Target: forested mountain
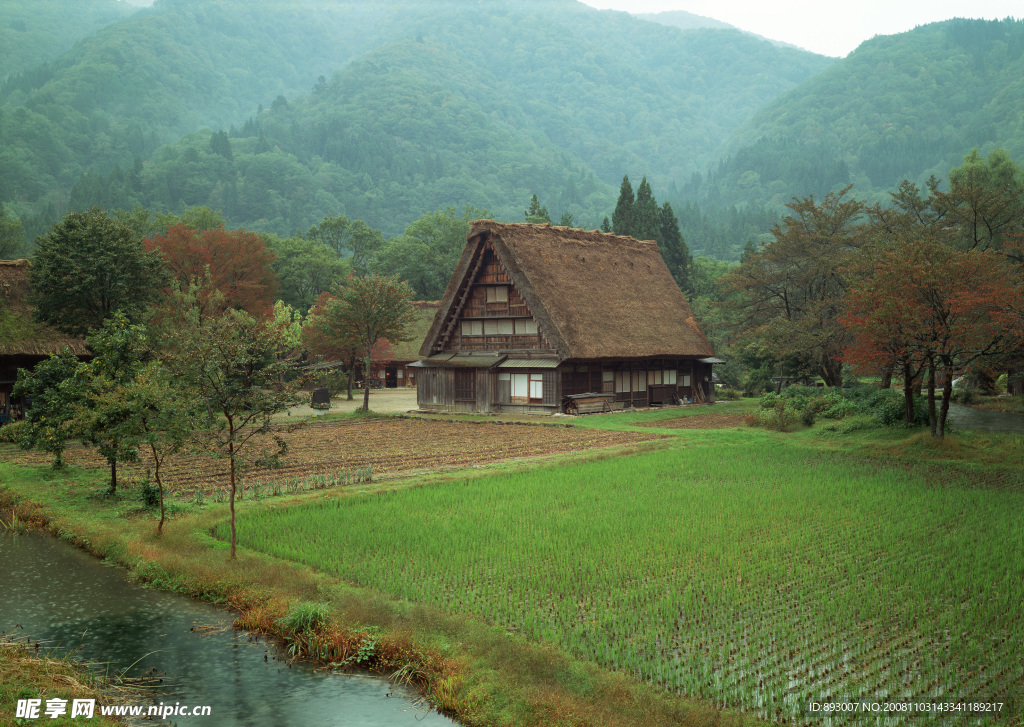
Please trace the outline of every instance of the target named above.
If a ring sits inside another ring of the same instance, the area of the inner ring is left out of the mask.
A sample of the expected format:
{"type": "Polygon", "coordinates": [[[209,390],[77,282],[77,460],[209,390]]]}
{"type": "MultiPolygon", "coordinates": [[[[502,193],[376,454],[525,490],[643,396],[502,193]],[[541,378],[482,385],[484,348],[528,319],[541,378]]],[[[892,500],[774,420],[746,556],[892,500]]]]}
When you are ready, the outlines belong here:
{"type": "Polygon", "coordinates": [[[681,31],[616,13],[600,12],[571,0],[464,2],[383,2],[160,0],[152,7],[83,41],[49,77],[6,89],[0,108],[0,201],[25,218],[49,201],[51,215],[70,204],[138,202],[164,210],[199,203],[223,206],[231,223],[287,231],[316,222],[323,211],[363,211],[370,223],[393,231],[440,204],[487,206],[496,215],[520,217],[529,192],[538,193],[555,208],[572,207],[586,222],[596,224],[614,199],[614,186],[625,172],[647,174],[655,186],[688,176],[713,160],[719,143],[758,107],[831,63],[822,56],[774,46],[733,30],[681,31]],[[211,133],[198,129],[230,130],[230,166],[208,174],[211,133]],[[274,184],[249,199],[243,191],[264,186],[269,175],[274,184]],[[199,176],[179,178],[186,167],[199,176]]]}
{"type": "Polygon", "coordinates": [[[681,195],[704,205],[744,203],[780,206],[795,196],[818,195],[854,183],[857,197],[882,202],[903,178],[922,185],[930,174],[942,178],[975,146],[984,152],[1001,145],[1017,160],[1024,159],[1024,22],[1018,20],[992,21],[957,19],[916,28],[904,34],[874,38],[814,78],[774,100],[733,133],[727,145],[725,158],[704,179],[692,179],[681,195]]]}
{"type": "Polygon", "coordinates": [[[30,3],[23,0],[0,0],[0,83],[11,77],[57,60],[71,49],[75,43],[103,27],[124,19],[139,9],[119,0],[34,0],[30,3]]]}
{"type": "MultiPolygon", "coordinates": [[[[857,197],[884,201],[899,180],[943,176],[973,147],[1004,146],[1016,159],[1024,159],[1024,23],[954,20],[871,40],[841,61],[774,45],[733,29],[668,27],[693,18],[655,17],[655,23],[620,12],[598,11],[573,0],[493,0],[471,3],[452,0],[158,0],[153,6],[99,28],[64,53],[58,22],[48,62],[10,76],[0,89],[0,203],[33,237],[67,208],[144,206],[162,212],[203,204],[222,211],[230,225],[285,234],[315,224],[328,215],[345,214],[394,235],[427,211],[470,205],[500,219],[519,220],[534,193],[556,218],[567,212],[578,225],[595,226],[611,211],[622,175],[646,176],[658,198],[671,201],[693,251],[735,260],[794,196],[821,195],[854,182],[857,197]]],[[[127,8],[110,0],[90,0],[74,7],[94,9],[78,30],[127,8]]],[[[23,15],[64,2],[9,3],[23,15]]]]}

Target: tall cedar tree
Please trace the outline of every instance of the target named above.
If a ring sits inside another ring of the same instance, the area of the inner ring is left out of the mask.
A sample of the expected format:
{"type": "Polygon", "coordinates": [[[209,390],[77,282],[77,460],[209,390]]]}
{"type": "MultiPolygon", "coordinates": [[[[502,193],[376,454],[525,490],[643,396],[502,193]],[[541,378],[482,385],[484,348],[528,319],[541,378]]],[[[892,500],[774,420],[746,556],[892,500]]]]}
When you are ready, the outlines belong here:
{"type": "Polygon", "coordinates": [[[902,345],[928,360],[929,366],[929,412],[932,435],[940,438],[944,436],[953,378],[974,360],[1024,346],[1024,284],[1003,256],[992,250],[960,250],[927,236],[902,240],[879,255],[872,276],[855,283],[848,311],[841,321],[859,335],[858,344],[847,349],[847,357],[855,361],[868,360],[877,355],[874,327],[883,321],[888,335],[882,337],[884,344],[896,336],[905,337],[902,345]],[[936,416],[934,382],[936,369],[943,373],[943,397],[941,407],[936,416]]]}
{"type": "Polygon", "coordinates": [[[236,559],[235,503],[241,466],[246,460],[256,465],[271,465],[287,452],[285,442],[271,428],[272,417],[301,401],[297,393],[301,380],[281,383],[294,369],[292,362],[278,359],[275,354],[287,344],[282,340],[282,331],[271,322],[258,320],[244,311],[228,309],[216,316],[201,316],[195,306],[177,306],[183,317],[166,327],[160,344],[164,347],[164,360],[178,385],[186,387],[209,407],[208,417],[199,432],[213,455],[226,455],[229,462],[231,558],[236,559]]]}
{"type": "Polygon", "coordinates": [[[742,294],[729,304],[743,319],[744,335],[750,345],[780,365],[787,360],[796,361],[802,373],[819,375],[828,386],[842,386],[842,352],[848,341],[848,332],[838,321],[847,284],[845,273],[862,245],[862,230],[858,222],[865,208],[862,202],[843,198],[850,192],[848,187],[839,192],[828,194],[820,204],[812,196],[797,200],[787,205],[794,213],[772,228],[773,240],[749,255],[740,266],[723,278],[728,288],[742,294]]]}
{"type": "Polygon", "coordinates": [[[632,210],[632,236],[639,240],[660,240],[661,234],[660,213],[657,203],[650,186],[644,176],[637,190],[636,198],[632,210]]]}
{"type": "Polygon", "coordinates": [[[635,200],[633,190],[627,175],[624,175],[615,209],[612,216],[612,231],[617,235],[632,235],[634,228],[634,206],[635,200]]]}
{"type": "Polygon", "coordinates": [[[128,224],[110,218],[104,210],[93,208],[87,212],[70,212],[44,236],[39,238],[30,273],[31,297],[37,319],[71,335],[82,335],[98,327],[117,310],[133,322],[142,320],[151,304],[156,302],[166,282],[166,271],[158,253],[145,251],[141,239],[128,224]]]}
{"type": "Polygon", "coordinates": [[[269,314],[277,294],[277,278],[272,266],[276,258],[258,234],[244,230],[231,231],[221,227],[199,231],[180,222],[169,227],[166,235],[155,235],[145,240],[145,249],[161,254],[173,279],[181,289],[208,278],[210,286],[203,285],[205,291],[218,290],[223,296],[220,309],[211,307],[211,300],[207,297],[197,299],[196,303],[201,313],[215,315],[225,308],[243,310],[259,318],[269,314]]]}
{"type": "Polygon", "coordinates": [[[669,270],[681,290],[688,293],[693,292],[690,280],[690,270],[692,259],[687,245],[680,230],[679,223],[669,202],[665,202],[659,211],[659,224],[660,234],[657,238],[661,245],[662,255],[669,270]]]}
{"type": "Polygon", "coordinates": [[[525,221],[534,224],[538,224],[551,223],[551,219],[546,206],[541,205],[536,194],[533,193],[530,204],[529,209],[524,212],[525,221]]]}
{"type": "Polygon", "coordinates": [[[324,324],[328,329],[337,331],[341,341],[348,341],[363,356],[364,370],[364,399],[362,410],[369,411],[370,385],[374,353],[380,351],[380,345],[384,340],[394,344],[408,339],[407,330],[416,312],[412,304],[413,292],[409,286],[394,276],[373,275],[361,278],[350,275],[345,284],[337,290],[335,299],[328,302],[323,315],[325,319],[324,324]]]}

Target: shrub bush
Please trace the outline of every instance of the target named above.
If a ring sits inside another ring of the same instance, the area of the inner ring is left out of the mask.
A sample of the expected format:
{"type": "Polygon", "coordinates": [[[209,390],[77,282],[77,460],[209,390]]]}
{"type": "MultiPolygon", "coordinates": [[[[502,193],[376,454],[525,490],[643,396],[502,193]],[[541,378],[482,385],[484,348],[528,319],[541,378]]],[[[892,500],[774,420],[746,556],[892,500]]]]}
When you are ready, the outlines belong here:
{"type": "Polygon", "coordinates": [[[140,482],[141,486],[141,500],[145,508],[155,508],[159,506],[160,498],[159,488],[147,478],[143,478],[140,482]]]}

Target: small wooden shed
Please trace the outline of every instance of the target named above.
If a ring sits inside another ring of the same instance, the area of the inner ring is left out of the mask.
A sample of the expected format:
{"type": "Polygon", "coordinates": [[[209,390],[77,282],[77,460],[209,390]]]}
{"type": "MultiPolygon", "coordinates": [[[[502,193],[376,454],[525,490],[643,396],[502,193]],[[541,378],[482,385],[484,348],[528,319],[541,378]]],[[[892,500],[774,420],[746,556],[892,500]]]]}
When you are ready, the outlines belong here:
{"type": "Polygon", "coordinates": [[[610,408],[656,405],[681,401],[713,402],[712,364],[714,352],[662,258],[656,243],[612,234],[561,227],[480,220],[473,223],[464,250],[420,351],[418,398],[420,409],[488,412],[503,411],[549,413],[570,408],[589,398],[607,399],[610,408]],[[602,397],[579,397],[583,394],[598,394],[602,397]]]}

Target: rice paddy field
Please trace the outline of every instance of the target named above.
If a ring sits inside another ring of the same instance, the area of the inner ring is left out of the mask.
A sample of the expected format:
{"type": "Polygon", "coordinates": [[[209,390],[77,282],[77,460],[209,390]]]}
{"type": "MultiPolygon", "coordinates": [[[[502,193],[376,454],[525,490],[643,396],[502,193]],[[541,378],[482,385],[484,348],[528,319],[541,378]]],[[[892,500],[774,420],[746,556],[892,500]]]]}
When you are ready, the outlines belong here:
{"type": "Polygon", "coordinates": [[[768,434],[742,433],[712,444],[706,438],[643,454],[447,482],[376,494],[353,493],[290,507],[247,508],[238,523],[239,545],[307,564],[393,596],[469,614],[643,680],[771,720],[791,724],[1020,724],[1024,716],[1024,527],[1024,491],[1019,480],[995,488],[956,472],[917,471],[841,454],[798,448],[768,434]],[[845,702],[869,707],[834,715],[812,710],[809,705],[845,702]]]}

